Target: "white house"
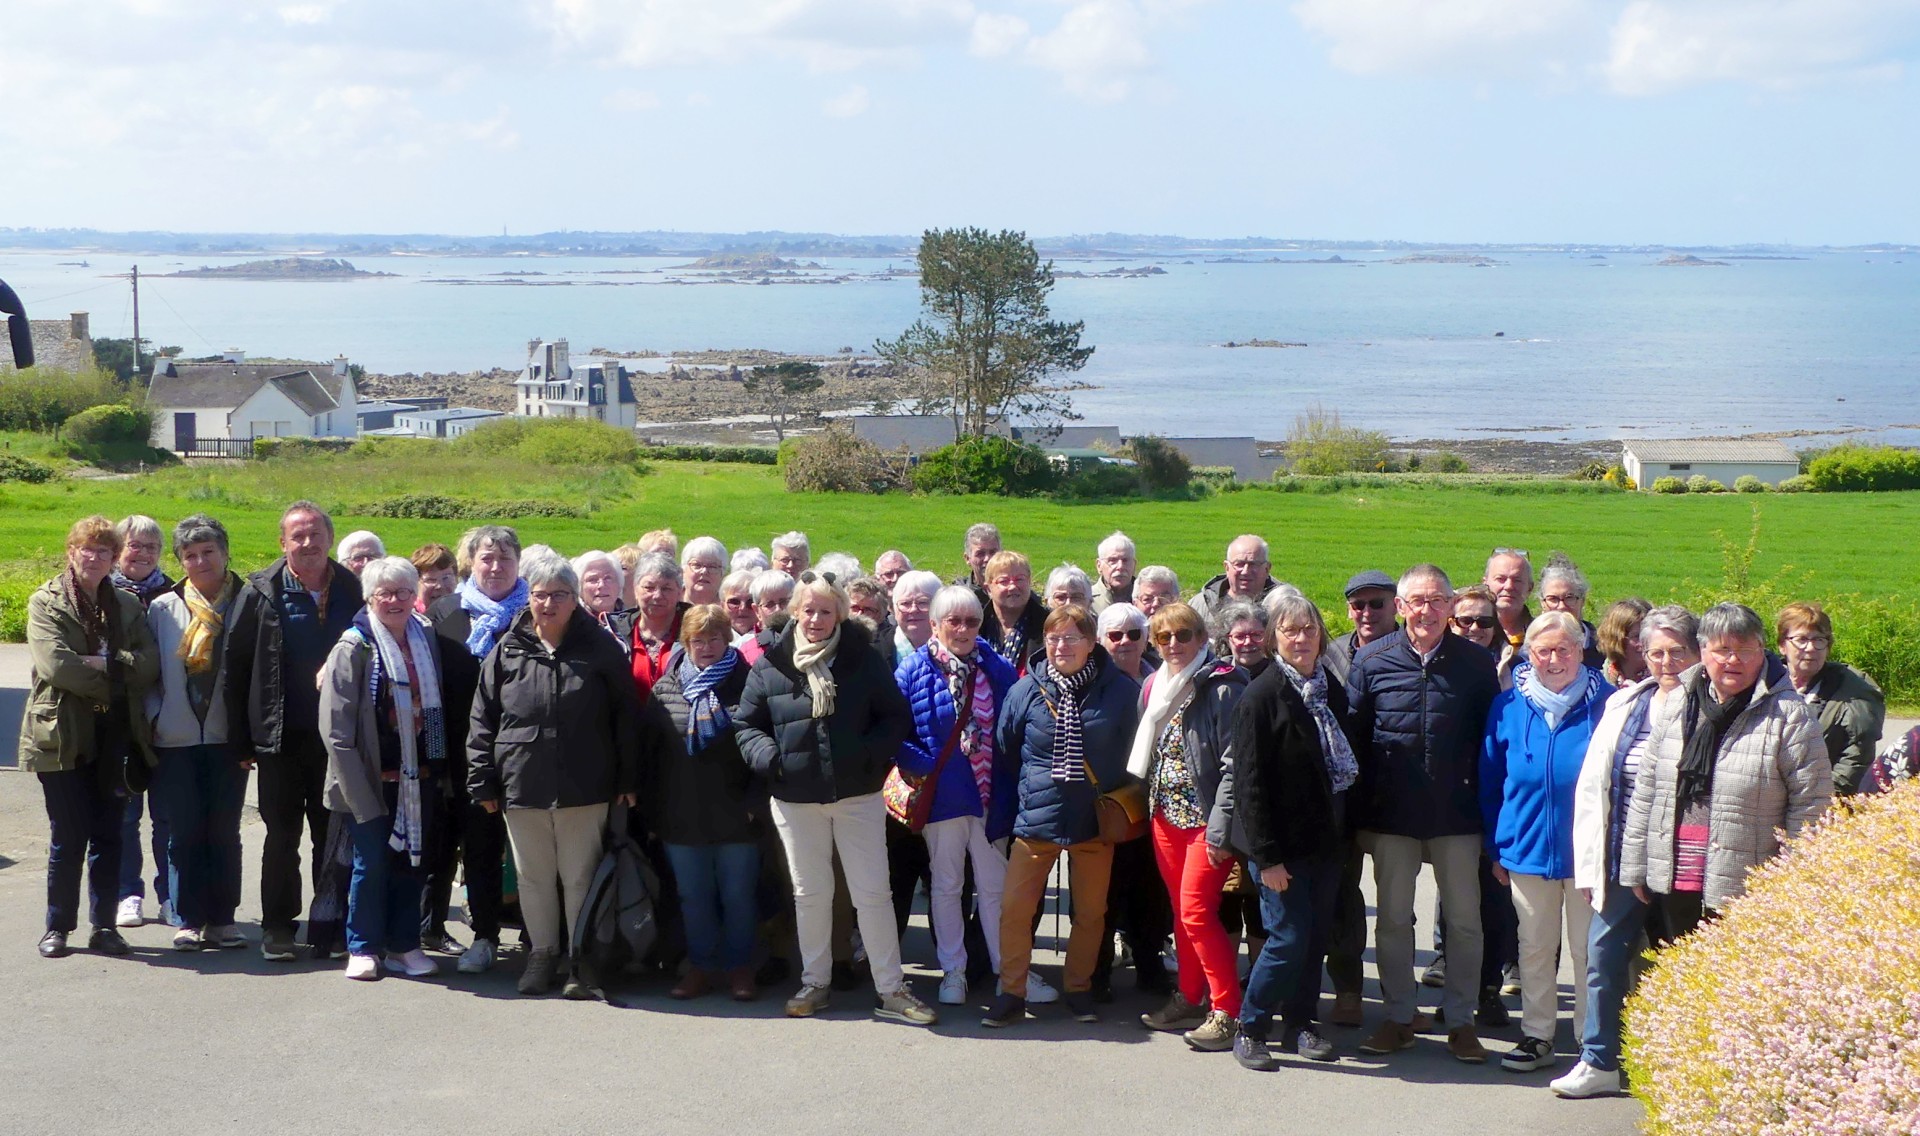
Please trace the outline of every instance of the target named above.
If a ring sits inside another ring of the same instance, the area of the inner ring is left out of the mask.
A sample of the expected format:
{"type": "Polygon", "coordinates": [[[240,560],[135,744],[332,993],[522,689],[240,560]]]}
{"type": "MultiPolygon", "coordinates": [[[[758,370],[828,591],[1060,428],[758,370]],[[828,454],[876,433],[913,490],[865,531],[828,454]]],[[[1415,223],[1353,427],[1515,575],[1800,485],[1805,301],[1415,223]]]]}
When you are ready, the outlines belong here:
{"type": "Polygon", "coordinates": [[[1656,479],[1672,476],[1684,481],[1698,474],[1731,487],[1738,477],[1751,475],[1773,486],[1800,473],[1800,458],[1787,444],[1775,439],[1703,440],[1666,439],[1628,441],[1623,448],[1622,467],[1641,490],[1649,490],[1656,479]]]}
{"type": "Polygon", "coordinates": [[[392,436],[449,439],[460,437],[485,422],[506,417],[501,411],[470,407],[453,407],[442,409],[397,411],[392,428],[370,432],[379,435],[392,436]]]}
{"type": "Polygon", "coordinates": [[[567,339],[555,341],[529,340],[528,359],[516,383],[517,415],[524,417],[565,417],[588,418],[632,430],[637,420],[637,402],[628,370],[622,364],[609,360],[590,360],[577,367],[570,362],[567,339]]]}
{"type": "Polygon", "coordinates": [[[296,362],[248,363],[237,352],[227,360],[213,363],[184,363],[164,358],[157,360],[149,386],[148,403],[154,414],[152,445],[185,453],[208,448],[198,443],[270,437],[354,437],[358,431],[357,394],[345,356],[339,356],[330,364],[296,362]]]}

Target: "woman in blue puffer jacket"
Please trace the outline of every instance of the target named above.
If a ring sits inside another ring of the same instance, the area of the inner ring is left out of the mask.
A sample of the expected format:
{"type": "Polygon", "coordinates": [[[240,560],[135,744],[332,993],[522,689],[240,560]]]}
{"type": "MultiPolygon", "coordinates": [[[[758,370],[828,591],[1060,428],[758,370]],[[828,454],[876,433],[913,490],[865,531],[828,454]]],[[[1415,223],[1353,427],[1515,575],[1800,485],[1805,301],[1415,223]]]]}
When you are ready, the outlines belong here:
{"type": "MultiPolygon", "coordinates": [[[[1584,632],[1576,619],[1565,612],[1549,611],[1533,620],[1524,638],[1528,661],[1514,671],[1514,685],[1494,699],[1481,761],[1480,794],[1494,877],[1511,888],[1519,922],[1519,963],[1522,991],[1522,1042],[1501,1061],[1508,1071],[1525,1072],[1552,1066],[1557,1015],[1557,977],[1562,921],[1575,975],[1585,975],[1591,909],[1575,888],[1573,861],[1574,796],[1585,755],[1612,688],[1599,671],[1582,663],[1584,632]]],[[[1576,983],[1575,1023],[1585,1021],[1585,983],[1576,983]]]]}

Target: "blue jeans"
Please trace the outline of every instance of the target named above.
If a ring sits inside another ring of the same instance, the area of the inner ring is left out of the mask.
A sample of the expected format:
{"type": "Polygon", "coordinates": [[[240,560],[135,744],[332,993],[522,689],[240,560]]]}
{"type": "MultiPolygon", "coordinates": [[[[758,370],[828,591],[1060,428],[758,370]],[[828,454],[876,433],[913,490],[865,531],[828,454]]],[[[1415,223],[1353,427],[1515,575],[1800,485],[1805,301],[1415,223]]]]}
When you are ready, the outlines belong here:
{"type": "Polygon", "coordinates": [[[1278,1010],[1286,1028],[1310,1026],[1315,1019],[1321,990],[1320,976],[1334,922],[1334,914],[1345,858],[1344,853],[1333,857],[1298,861],[1284,865],[1292,877],[1286,890],[1279,893],[1262,884],[1259,890],[1261,915],[1268,937],[1249,974],[1240,1017],[1242,1031],[1250,1037],[1266,1039],[1272,1014],[1278,1010]]]}
{"type": "Polygon", "coordinates": [[[348,951],[354,955],[400,954],[419,948],[421,941],[421,912],[428,879],[425,863],[415,868],[404,854],[393,851],[388,845],[394,827],[391,813],[363,823],[342,816],[349,824],[353,847],[352,870],[348,896],[346,934],[348,951]]]}
{"type": "Polygon", "coordinates": [[[71,933],[77,926],[83,863],[88,881],[90,923],[97,928],[113,928],[119,899],[122,822],[126,806],[125,796],[102,783],[102,771],[91,763],[72,770],[38,773],[50,824],[48,857],[46,929],[71,933]]]}
{"type": "Polygon", "coordinates": [[[750,842],[709,845],[665,844],[665,848],[679,894],[690,960],[694,968],[706,971],[736,970],[751,965],[756,939],[758,913],[756,899],[760,857],[758,846],[750,842]]]}
{"type": "Polygon", "coordinates": [[[1619,1069],[1622,1006],[1629,991],[1630,969],[1637,940],[1646,924],[1649,908],[1635,897],[1632,889],[1612,883],[1607,884],[1603,904],[1591,922],[1588,951],[1586,1020],[1583,1024],[1581,1060],[1597,1069],[1612,1071],[1619,1069]]]}
{"type": "Polygon", "coordinates": [[[130,794],[126,801],[121,842],[122,850],[120,893],[123,898],[144,896],[144,860],[140,831],[142,812],[147,812],[151,819],[151,848],[155,869],[153,885],[156,900],[164,906],[171,896],[167,864],[167,851],[169,844],[169,826],[163,803],[158,793],[130,794]]]}
{"type": "MultiPolygon", "coordinates": [[[[156,749],[158,760],[150,793],[154,805],[155,833],[167,832],[165,887],[155,889],[162,897],[172,897],[177,926],[198,928],[232,925],[240,898],[242,871],[240,827],[249,773],[226,744],[156,749]]],[[[138,859],[137,843],[125,856],[138,859]]]]}

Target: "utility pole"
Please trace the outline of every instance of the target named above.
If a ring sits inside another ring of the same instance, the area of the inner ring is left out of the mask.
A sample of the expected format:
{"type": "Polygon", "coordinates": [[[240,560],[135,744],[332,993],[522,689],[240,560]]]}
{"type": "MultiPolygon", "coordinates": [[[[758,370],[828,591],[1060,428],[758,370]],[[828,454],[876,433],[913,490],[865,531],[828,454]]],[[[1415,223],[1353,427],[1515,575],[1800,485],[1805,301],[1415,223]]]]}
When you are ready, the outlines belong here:
{"type": "Polygon", "coordinates": [[[136,263],[131,270],[132,290],[133,337],[133,359],[132,368],[135,382],[138,382],[140,329],[138,284],[139,276],[138,267],[136,263]]]}

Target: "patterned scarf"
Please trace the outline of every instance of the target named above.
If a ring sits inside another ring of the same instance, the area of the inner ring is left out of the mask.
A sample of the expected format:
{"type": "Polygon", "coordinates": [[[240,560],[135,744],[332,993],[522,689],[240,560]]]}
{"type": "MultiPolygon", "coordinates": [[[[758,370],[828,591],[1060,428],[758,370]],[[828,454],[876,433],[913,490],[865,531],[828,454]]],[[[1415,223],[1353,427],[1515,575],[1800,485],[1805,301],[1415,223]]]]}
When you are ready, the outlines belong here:
{"type": "Polygon", "coordinates": [[[103,598],[111,596],[110,584],[104,579],[97,591],[90,592],[83,586],[75,570],[70,565],[59,579],[59,589],[63,601],[77,613],[87,635],[89,653],[110,653],[115,630],[103,598]]]}
{"type": "Polygon", "coordinates": [[[698,753],[731,727],[730,715],[715,691],[742,662],[739,652],[730,646],[719,659],[704,669],[696,667],[684,653],[680,653],[677,671],[683,694],[690,706],[686,735],[690,753],[698,753]]]}
{"type": "Polygon", "coordinates": [[[420,866],[426,847],[421,783],[424,763],[431,765],[446,760],[446,740],[440,681],[433,661],[430,625],[418,614],[408,616],[406,653],[386,626],[364,609],[355,616],[352,632],[373,649],[366,696],[377,703],[383,688],[392,696],[401,752],[399,799],[388,844],[392,850],[406,853],[412,867],[420,866]],[[425,741],[425,755],[420,752],[419,740],[425,741]],[[415,728],[416,708],[420,725],[415,728]]]}
{"type": "MultiPolygon", "coordinates": [[[[312,593],[316,607],[316,619],[324,627],[327,618],[334,564],[328,561],[325,575],[318,590],[312,593]]],[[[309,593],[307,586],[299,580],[288,561],[283,571],[282,578],[283,593],[309,593]]]]}
{"type": "Polygon", "coordinates": [[[173,586],[174,582],[157,565],[148,576],[138,581],[131,580],[116,568],[111,574],[109,578],[114,587],[132,594],[138,598],[144,607],[150,605],[155,598],[173,586]]]}
{"type": "Polygon", "coordinates": [[[1042,681],[1056,684],[1062,697],[1057,705],[1049,704],[1055,715],[1055,734],[1050,773],[1052,780],[1059,783],[1086,782],[1088,778],[1083,746],[1083,726],[1081,696],[1089,689],[1099,672],[1099,659],[1096,653],[1078,670],[1070,675],[1060,673],[1049,660],[1043,660],[1038,667],[1042,681]]]}
{"type": "Polygon", "coordinates": [[[1332,792],[1339,793],[1351,788],[1358,776],[1358,764],[1349,742],[1327,702],[1328,672],[1324,658],[1317,662],[1312,676],[1303,678],[1291,665],[1276,657],[1275,661],[1300,695],[1316,723],[1332,792]]]}
{"type": "Polygon", "coordinates": [[[471,656],[477,659],[485,657],[521,611],[525,610],[528,602],[528,587],[524,578],[515,580],[514,588],[502,601],[491,600],[470,578],[461,583],[457,591],[461,606],[471,617],[470,632],[465,645],[471,656]]]}
{"type": "Polygon", "coordinates": [[[812,706],[811,717],[818,719],[831,716],[835,708],[836,686],[830,668],[841,640],[841,627],[837,624],[832,633],[819,643],[809,641],[800,627],[795,627],[793,633],[793,658],[795,664],[807,678],[812,706]]]}
{"type": "Polygon", "coordinates": [[[188,675],[206,675],[215,668],[214,651],[222,633],[225,615],[239,585],[239,578],[230,572],[214,601],[208,601],[198,588],[189,582],[181,591],[192,621],[184,632],[177,651],[188,675]]]}
{"type": "Polygon", "coordinates": [[[929,656],[945,673],[956,714],[967,713],[967,722],[962,728],[959,746],[966,753],[983,806],[990,804],[993,760],[993,735],[996,713],[991,687],[977,648],[970,656],[963,658],[954,655],[936,638],[928,641],[929,656]]]}

